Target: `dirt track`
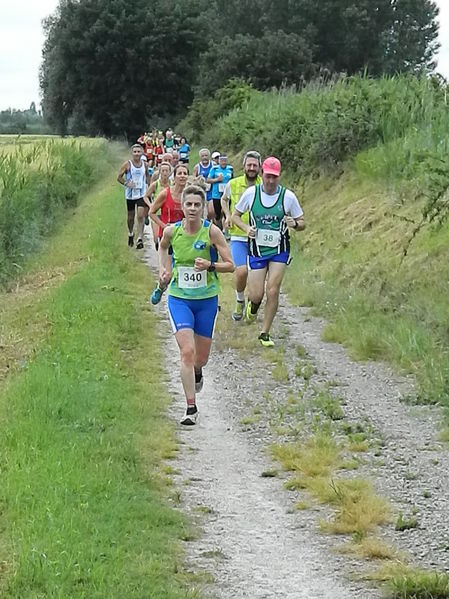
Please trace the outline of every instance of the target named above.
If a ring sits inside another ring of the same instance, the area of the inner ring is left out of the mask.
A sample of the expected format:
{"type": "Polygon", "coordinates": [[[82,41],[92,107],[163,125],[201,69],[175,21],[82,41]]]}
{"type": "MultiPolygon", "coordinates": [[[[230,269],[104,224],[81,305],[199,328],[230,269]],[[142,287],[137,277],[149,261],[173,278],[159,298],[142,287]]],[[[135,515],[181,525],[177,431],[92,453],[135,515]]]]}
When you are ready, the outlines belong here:
{"type": "MultiPolygon", "coordinates": [[[[284,474],[271,478],[261,474],[280,467],[270,459],[267,450],[269,444],[279,440],[273,422],[283,411],[289,393],[304,384],[295,376],[296,348],[299,342],[307,351],[307,359],[316,371],[313,378],[315,384],[331,383],[341,397],[345,420],[354,424],[362,422],[371,435],[373,449],[365,453],[357,475],[371,479],[378,493],[390,499],[395,513],[415,514],[419,523],[417,528],[401,532],[394,531],[394,521],[379,532],[388,543],[408,552],[412,563],[441,570],[449,568],[449,484],[449,451],[435,439],[441,414],[437,408],[411,407],[399,401],[414,391],[411,381],[396,376],[384,365],[375,363],[361,364],[351,361],[342,347],[321,341],[322,320],[310,317],[307,309],[292,308],[284,295],[275,323],[274,336],[286,350],[284,359],[289,375],[287,383],[274,381],[270,368],[257,352],[242,358],[237,349],[230,349],[218,336],[205,372],[205,386],[199,397],[200,423],[192,429],[179,428],[181,450],[176,466],[180,473],[176,477],[183,507],[201,527],[203,535],[197,540],[186,543],[188,563],[192,569],[211,573],[215,583],[201,586],[204,594],[219,598],[328,599],[381,598],[381,590],[354,581],[354,576],[377,565],[343,556],[333,550],[346,539],[320,534],[317,520],[330,517],[331,509],[316,505],[311,509],[300,511],[293,509],[298,500],[308,497],[283,489],[284,474]],[[256,409],[262,417],[247,427],[241,424],[243,418],[256,409]]],[[[185,407],[178,372],[170,372],[170,391],[174,396],[171,415],[177,422],[185,407]]],[[[166,355],[179,356],[176,343],[171,333],[163,301],[155,310],[161,315],[161,332],[166,336],[166,355]]],[[[147,248],[144,260],[154,269],[158,260],[153,249],[147,248]]],[[[247,327],[248,335],[256,335],[256,326],[230,322],[229,326],[247,327]]],[[[229,315],[222,312],[218,318],[229,319],[229,315]]]]}

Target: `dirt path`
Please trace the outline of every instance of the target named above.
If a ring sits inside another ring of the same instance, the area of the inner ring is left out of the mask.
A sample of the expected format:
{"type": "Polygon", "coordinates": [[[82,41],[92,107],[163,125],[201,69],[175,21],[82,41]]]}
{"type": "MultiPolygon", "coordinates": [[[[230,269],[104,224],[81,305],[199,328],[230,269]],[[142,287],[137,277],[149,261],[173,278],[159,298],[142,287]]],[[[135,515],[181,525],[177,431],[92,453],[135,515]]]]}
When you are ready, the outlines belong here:
{"type": "MultiPolygon", "coordinates": [[[[186,543],[188,562],[194,570],[212,573],[215,583],[201,587],[207,596],[219,598],[358,599],[381,598],[381,591],[355,581],[352,575],[367,569],[367,565],[332,550],[343,541],[318,532],[318,519],[329,517],[330,509],[320,506],[300,512],[293,507],[301,497],[298,492],[288,492],[282,487],[285,476],[267,477],[261,475],[279,467],[268,457],[267,446],[278,439],[275,426],[289,424],[289,417],[284,410],[289,394],[304,387],[304,381],[294,375],[297,364],[296,348],[299,342],[306,350],[308,364],[312,366],[314,384],[330,383],[341,398],[346,421],[369,428],[375,449],[365,454],[358,474],[372,479],[379,493],[389,498],[397,511],[409,513],[412,507],[419,521],[419,527],[399,534],[392,524],[383,531],[385,538],[420,560],[421,565],[447,567],[449,544],[448,524],[449,502],[448,491],[449,453],[436,439],[436,424],[441,414],[435,409],[409,407],[399,401],[401,397],[413,391],[410,381],[399,378],[382,365],[371,363],[365,365],[351,362],[342,347],[321,341],[322,320],[310,317],[307,310],[292,308],[283,296],[273,332],[290,351],[282,357],[289,376],[284,383],[273,379],[273,367],[257,354],[246,355],[218,335],[205,371],[205,384],[198,401],[201,416],[199,425],[192,429],[179,429],[181,450],[176,466],[179,472],[176,477],[183,507],[202,528],[200,539],[186,543]],[[242,418],[254,413],[261,414],[249,426],[242,426],[242,418]]],[[[171,416],[178,421],[185,407],[177,366],[168,374],[170,391],[175,395],[171,416]]],[[[167,335],[166,352],[179,364],[176,343],[170,332],[165,303],[156,308],[161,317],[161,330],[167,335]]],[[[145,260],[154,270],[157,260],[154,250],[146,249],[145,260]]],[[[230,327],[245,327],[249,335],[255,336],[257,328],[231,322],[230,327]]],[[[230,315],[222,313],[219,319],[228,319],[230,315]]]]}

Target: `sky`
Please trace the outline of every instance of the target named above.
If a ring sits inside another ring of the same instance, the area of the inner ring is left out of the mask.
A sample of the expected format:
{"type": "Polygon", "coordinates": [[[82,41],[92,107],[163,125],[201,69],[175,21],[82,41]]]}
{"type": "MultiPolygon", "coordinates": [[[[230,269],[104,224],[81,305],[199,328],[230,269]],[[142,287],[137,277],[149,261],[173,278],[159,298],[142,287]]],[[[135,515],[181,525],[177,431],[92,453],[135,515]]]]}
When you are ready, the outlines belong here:
{"type": "MultiPolygon", "coordinates": [[[[41,53],[44,40],[41,21],[55,10],[59,0],[22,0],[16,4],[14,0],[0,0],[0,111],[8,108],[25,109],[29,108],[32,101],[38,106],[40,101],[38,73],[42,58],[41,53]]],[[[440,34],[439,39],[441,47],[438,57],[437,71],[449,80],[449,0],[435,0],[440,9],[440,34]]]]}

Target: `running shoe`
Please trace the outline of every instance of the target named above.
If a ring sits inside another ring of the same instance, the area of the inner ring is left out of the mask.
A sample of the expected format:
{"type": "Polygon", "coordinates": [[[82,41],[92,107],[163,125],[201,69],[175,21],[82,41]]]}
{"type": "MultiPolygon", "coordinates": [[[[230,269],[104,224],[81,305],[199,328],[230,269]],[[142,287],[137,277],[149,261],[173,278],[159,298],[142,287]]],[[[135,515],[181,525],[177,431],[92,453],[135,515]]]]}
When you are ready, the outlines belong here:
{"type": "Polygon", "coordinates": [[[251,305],[252,305],[250,301],[249,300],[247,305],[246,312],[246,321],[250,324],[255,322],[257,318],[257,314],[253,314],[251,311],[251,305]]]}
{"type": "Polygon", "coordinates": [[[142,239],[138,238],[140,239],[137,240],[136,247],[137,250],[145,248],[144,247],[144,245],[142,239]]]}
{"type": "Polygon", "coordinates": [[[238,321],[242,320],[244,313],[245,301],[243,301],[237,300],[235,305],[234,310],[231,316],[234,321],[238,321]]]}
{"type": "Polygon", "coordinates": [[[204,382],[202,371],[199,373],[195,373],[195,392],[198,393],[202,390],[204,382]]]}
{"type": "Polygon", "coordinates": [[[159,285],[159,283],[155,288],[150,298],[151,303],[154,305],[158,304],[161,301],[163,293],[164,293],[165,289],[161,289],[159,285]]]}
{"type": "Polygon", "coordinates": [[[191,426],[196,424],[199,415],[198,410],[196,405],[192,405],[194,406],[188,406],[184,415],[180,422],[183,425],[191,426]]]}
{"type": "Polygon", "coordinates": [[[149,217],[147,216],[144,221],[144,222],[147,227],[150,223],[149,217]]]}
{"type": "Polygon", "coordinates": [[[133,247],[134,243],[134,234],[129,234],[128,237],[128,245],[129,247],[133,247]]]}
{"type": "Polygon", "coordinates": [[[261,333],[258,338],[260,342],[263,347],[271,347],[275,346],[273,341],[268,333],[261,333]]]}

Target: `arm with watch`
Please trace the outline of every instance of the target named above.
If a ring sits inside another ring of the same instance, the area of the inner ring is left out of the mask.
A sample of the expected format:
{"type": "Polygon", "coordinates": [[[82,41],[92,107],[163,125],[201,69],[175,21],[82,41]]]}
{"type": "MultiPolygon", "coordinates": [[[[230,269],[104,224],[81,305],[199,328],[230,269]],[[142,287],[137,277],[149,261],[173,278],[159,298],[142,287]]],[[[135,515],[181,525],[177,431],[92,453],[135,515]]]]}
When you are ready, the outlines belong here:
{"type": "Polygon", "coordinates": [[[301,231],[305,229],[305,223],[304,218],[305,217],[301,216],[297,218],[294,218],[290,216],[286,216],[285,215],[284,220],[286,224],[290,230],[299,231],[301,231]]]}
{"type": "Polygon", "coordinates": [[[197,258],[195,260],[194,266],[196,270],[208,270],[209,272],[224,273],[233,273],[235,268],[229,247],[221,230],[215,225],[211,225],[210,232],[210,239],[211,243],[217,250],[221,260],[219,262],[215,262],[211,259],[197,258]]]}

